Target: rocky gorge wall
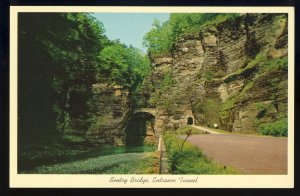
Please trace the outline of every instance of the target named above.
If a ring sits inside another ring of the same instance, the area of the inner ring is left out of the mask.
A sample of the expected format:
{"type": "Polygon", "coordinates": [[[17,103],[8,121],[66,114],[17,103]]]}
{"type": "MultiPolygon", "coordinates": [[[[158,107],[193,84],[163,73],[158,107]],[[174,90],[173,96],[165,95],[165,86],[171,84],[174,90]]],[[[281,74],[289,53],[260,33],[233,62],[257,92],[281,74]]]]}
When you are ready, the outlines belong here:
{"type": "Polygon", "coordinates": [[[223,22],[205,27],[197,33],[185,35],[179,38],[172,53],[167,55],[163,55],[152,60],[152,73],[144,82],[144,87],[149,107],[156,107],[157,111],[155,129],[159,131],[170,129],[175,129],[186,124],[189,117],[193,118],[193,123],[211,127],[215,124],[222,129],[229,131],[252,132],[257,131],[260,124],[271,122],[287,117],[287,46],[288,20],[286,14],[246,14],[223,22]]]}
{"type": "Polygon", "coordinates": [[[129,91],[120,86],[115,86],[105,83],[93,84],[93,96],[90,102],[92,109],[88,129],[83,133],[74,133],[82,135],[92,144],[99,144],[122,145],[143,140],[143,144],[149,145],[157,144],[158,135],[165,130],[174,130],[188,124],[202,125],[212,127],[216,125],[221,129],[233,132],[257,132],[259,125],[270,122],[274,122],[287,116],[287,42],[288,24],[287,15],[281,14],[246,14],[220,23],[207,26],[198,32],[181,36],[176,43],[172,53],[152,58],[152,72],[144,79],[138,103],[140,108],[155,109],[155,114],[135,110],[132,98],[129,91]]]}
{"type": "Polygon", "coordinates": [[[103,144],[124,145],[125,139],[125,128],[132,112],[131,104],[129,96],[129,92],[121,86],[116,85],[114,86],[105,83],[93,84],[93,98],[91,102],[93,105],[94,110],[93,112],[93,116],[91,119],[91,125],[85,134],[90,143],[97,144],[103,144]]]}

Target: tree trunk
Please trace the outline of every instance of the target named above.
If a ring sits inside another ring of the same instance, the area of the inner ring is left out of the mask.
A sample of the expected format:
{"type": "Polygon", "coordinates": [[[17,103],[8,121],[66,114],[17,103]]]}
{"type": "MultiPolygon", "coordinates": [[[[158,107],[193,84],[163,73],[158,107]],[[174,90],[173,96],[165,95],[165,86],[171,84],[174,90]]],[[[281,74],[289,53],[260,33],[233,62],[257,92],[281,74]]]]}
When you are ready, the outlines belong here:
{"type": "Polygon", "coordinates": [[[69,107],[70,90],[70,88],[67,88],[67,90],[64,102],[63,115],[63,125],[60,133],[60,137],[62,138],[64,134],[67,127],[67,118],[68,114],[67,110],[69,107]]]}

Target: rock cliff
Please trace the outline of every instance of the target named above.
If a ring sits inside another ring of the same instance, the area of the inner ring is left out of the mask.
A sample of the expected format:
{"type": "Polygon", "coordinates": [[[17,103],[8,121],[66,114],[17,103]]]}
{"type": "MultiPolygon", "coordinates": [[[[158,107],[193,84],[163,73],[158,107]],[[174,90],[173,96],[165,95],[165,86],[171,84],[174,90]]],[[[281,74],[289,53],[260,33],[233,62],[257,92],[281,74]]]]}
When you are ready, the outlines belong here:
{"type": "Polygon", "coordinates": [[[128,91],[121,86],[113,86],[105,83],[93,84],[93,99],[90,101],[94,109],[93,114],[91,125],[85,134],[87,138],[91,143],[96,144],[105,144],[124,145],[125,137],[125,128],[127,124],[132,113],[132,109],[128,91]]]}
{"type": "Polygon", "coordinates": [[[228,131],[253,132],[257,131],[260,124],[271,122],[287,117],[287,38],[288,20],[286,14],[245,14],[233,19],[207,26],[197,33],[181,36],[170,54],[152,58],[152,73],[144,82],[144,96],[149,107],[156,107],[157,111],[155,130],[175,129],[186,124],[189,118],[193,118],[192,124],[205,125],[211,127],[216,126],[228,131]]]}

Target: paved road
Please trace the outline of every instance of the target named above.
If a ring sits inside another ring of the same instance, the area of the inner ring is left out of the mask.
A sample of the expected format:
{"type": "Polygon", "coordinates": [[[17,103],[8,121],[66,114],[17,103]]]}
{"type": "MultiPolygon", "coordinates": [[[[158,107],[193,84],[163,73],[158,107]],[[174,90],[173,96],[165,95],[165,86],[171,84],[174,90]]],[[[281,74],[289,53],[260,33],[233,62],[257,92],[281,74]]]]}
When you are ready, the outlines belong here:
{"type": "Polygon", "coordinates": [[[211,134],[224,134],[219,132],[218,132],[202,126],[200,126],[193,125],[191,126],[200,130],[205,131],[211,134]]]}
{"type": "MultiPolygon", "coordinates": [[[[258,136],[252,136],[228,134],[204,134],[200,135],[193,135],[187,139],[192,143],[201,149],[208,157],[213,159],[217,163],[229,166],[232,166],[239,170],[243,174],[287,174],[287,138],[264,137],[258,136]]],[[[186,136],[179,136],[183,138],[186,136]]]]}

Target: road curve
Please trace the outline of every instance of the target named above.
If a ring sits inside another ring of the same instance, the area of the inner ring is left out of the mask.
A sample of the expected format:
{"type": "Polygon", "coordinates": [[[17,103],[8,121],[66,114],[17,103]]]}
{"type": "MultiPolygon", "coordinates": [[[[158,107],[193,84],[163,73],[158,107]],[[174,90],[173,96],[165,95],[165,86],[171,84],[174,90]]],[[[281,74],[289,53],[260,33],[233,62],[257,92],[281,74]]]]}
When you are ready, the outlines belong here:
{"type": "MultiPolygon", "coordinates": [[[[216,162],[223,165],[232,166],[237,169],[243,174],[287,174],[287,138],[264,137],[258,136],[252,136],[228,134],[202,134],[198,135],[192,135],[187,140],[201,149],[203,153],[216,162]]],[[[178,136],[183,138],[186,136],[178,136]]]]}
{"type": "Polygon", "coordinates": [[[224,134],[216,131],[214,131],[208,128],[201,126],[192,125],[192,127],[196,128],[202,131],[204,131],[211,134],[224,134]]]}

